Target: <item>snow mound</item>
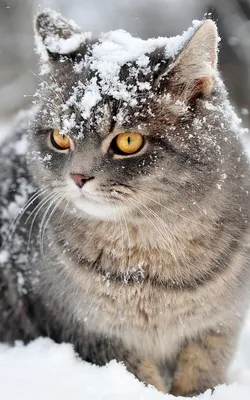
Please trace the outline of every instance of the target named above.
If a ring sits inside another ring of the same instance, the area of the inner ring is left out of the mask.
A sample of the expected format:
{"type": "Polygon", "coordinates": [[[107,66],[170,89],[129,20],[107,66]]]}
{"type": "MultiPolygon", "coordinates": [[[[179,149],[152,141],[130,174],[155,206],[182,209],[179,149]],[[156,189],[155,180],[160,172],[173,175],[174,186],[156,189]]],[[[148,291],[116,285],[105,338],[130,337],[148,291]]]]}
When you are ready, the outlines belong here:
{"type": "MultiPolygon", "coordinates": [[[[6,345],[0,345],[0,378],[1,400],[111,400],[153,400],[174,399],[174,396],[162,394],[152,387],[146,387],[131,374],[127,372],[125,367],[115,361],[111,361],[108,365],[101,367],[89,364],[79,359],[70,344],[57,344],[47,338],[40,338],[25,346],[21,343],[17,343],[15,347],[10,347],[6,345]]],[[[195,398],[202,400],[250,400],[250,319],[243,333],[239,351],[232,367],[231,379],[236,378],[239,383],[218,386],[213,393],[209,390],[195,398]]]]}
{"type": "Polygon", "coordinates": [[[164,395],[153,388],[147,388],[126,371],[125,367],[115,361],[111,361],[107,366],[101,367],[92,365],[80,360],[74,353],[72,346],[68,344],[56,344],[51,339],[40,338],[26,346],[18,342],[14,348],[2,345],[0,347],[0,376],[1,400],[64,400],[113,399],[135,399],[163,399],[164,395]]]}
{"type": "MultiPolygon", "coordinates": [[[[92,365],[82,360],[74,353],[73,348],[70,344],[57,344],[48,338],[40,338],[25,346],[18,341],[14,348],[0,343],[0,380],[1,400],[105,400],[174,400],[174,396],[161,393],[152,387],[146,387],[127,371],[123,365],[113,361],[103,367],[92,365]]],[[[241,337],[239,348],[230,372],[230,381],[238,381],[229,385],[222,385],[217,387],[213,393],[209,390],[195,398],[201,400],[250,400],[250,395],[250,314],[241,337]]]]}

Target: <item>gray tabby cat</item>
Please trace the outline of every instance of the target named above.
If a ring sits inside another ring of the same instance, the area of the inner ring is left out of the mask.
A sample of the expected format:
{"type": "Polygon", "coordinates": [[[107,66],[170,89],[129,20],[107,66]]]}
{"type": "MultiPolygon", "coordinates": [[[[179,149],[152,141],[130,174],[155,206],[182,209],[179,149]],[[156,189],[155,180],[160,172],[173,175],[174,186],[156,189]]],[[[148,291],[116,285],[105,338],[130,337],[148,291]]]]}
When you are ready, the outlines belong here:
{"type": "Polygon", "coordinates": [[[38,15],[35,26],[39,50],[46,65],[37,108],[29,126],[24,122],[18,126],[16,134],[1,145],[1,234],[5,239],[0,256],[0,340],[10,342],[20,338],[26,342],[41,335],[48,335],[58,342],[69,341],[84,360],[102,365],[112,359],[121,360],[138,379],[163,391],[182,396],[192,396],[226,381],[227,368],[233,356],[248,303],[249,277],[249,171],[245,155],[237,135],[240,129],[217,70],[217,28],[211,20],[204,21],[187,33],[172,53],[165,48],[172,43],[163,38],[144,42],[120,31],[94,40],[56,12],[46,11],[38,15]],[[16,208],[28,200],[32,192],[33,196],[12,226],[11,221],[16,208]],[[119,57],[128,42],[134,44],[130,59],[119,57]],[[25,145],[27,140],[29,147],[27,168],[25,145]],[[143,42],[146,50],[139,52],[143,42]]]}

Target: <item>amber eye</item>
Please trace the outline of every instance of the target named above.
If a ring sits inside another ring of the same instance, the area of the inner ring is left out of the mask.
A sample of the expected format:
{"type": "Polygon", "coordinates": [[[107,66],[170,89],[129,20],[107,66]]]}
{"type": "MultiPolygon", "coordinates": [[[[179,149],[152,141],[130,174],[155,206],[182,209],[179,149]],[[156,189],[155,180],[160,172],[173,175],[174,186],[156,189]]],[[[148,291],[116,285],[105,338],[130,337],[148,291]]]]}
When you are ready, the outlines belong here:
{"type": "Polygon", "coordinates": [[[143,137],[140,133],[134,132],[125,132],[116,136],[114,140],[115,140],[115,147],[114,151],[118,152],[119,154],[130,155],[128,154],[133,154],[137,152],[143,147],[144,141],[143,137]]]}
{"type": "Polygon", "coordinates": [[[66,150],[70,148],[70,144],[71,144],[69,137],[65,135],[60,133],[57,129],[54,129],[51,134],[51,142],[54,147],[59,150],[66,150]]]}

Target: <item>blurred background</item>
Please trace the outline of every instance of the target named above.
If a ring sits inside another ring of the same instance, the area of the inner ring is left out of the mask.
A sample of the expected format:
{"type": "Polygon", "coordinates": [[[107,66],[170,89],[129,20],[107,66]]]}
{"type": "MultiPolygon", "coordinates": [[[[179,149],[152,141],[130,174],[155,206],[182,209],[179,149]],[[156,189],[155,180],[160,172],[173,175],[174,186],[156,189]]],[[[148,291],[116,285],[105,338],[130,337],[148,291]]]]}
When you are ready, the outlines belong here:
{"type": "Polygon", "coordinates": [[[38,72],[37,63],[38,59],[34,51],[33,32],[33,17],[36,12],[45,7],[50,7],[75,20],[84,30],[91,31],[97,34],[101,31],[123,28],[143,38],[159,36],[173,36],[181,33],[189,27],[193,19],[202,19],[205,13],[211,13],[218,24],[221,38],[220,62],[219,66],[232,99],[246,127],[250,127],[250,59],[250,0],[0,0],[0,121],[8,120],[15,113],[22,108],[30,105],[34,93],[39,82],[39,78],[33,74],[38,72]]]}

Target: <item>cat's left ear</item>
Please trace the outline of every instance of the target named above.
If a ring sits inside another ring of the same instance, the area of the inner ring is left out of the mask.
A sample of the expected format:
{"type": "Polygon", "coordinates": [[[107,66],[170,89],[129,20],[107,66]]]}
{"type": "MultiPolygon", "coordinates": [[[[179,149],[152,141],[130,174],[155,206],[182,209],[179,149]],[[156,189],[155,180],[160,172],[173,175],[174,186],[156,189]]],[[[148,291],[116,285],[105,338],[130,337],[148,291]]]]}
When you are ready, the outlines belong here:
{"type": "Polygon", "coordinates": [[[36,43],[38,52],[42,57],[43,61],[47,61],[49,58],[56,59],[60,55],[65,55],[74,53],[86,40],[88,35],[82,32],[80,28],[72,21],[65,18],[60,14],[53,10],[46,9],[46,10],[40,13],[36,16],[34,26],[36,43]]]}
{"type": "Polygon", "coordinates": [[[205,20],[202,24],[195,32],[191,38],[181,51],[169,69],[166,74],[168,81],[168,86],[175,97],[185,102],[195,101],[200,95],[209,96],[212,92],[214,87],[216,71],[217,71],[217,61],[218,43],[219,41],[216,24],[211,20],[205,20]]]}

